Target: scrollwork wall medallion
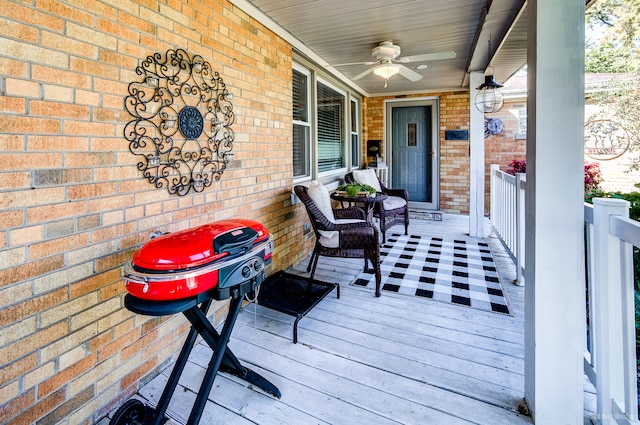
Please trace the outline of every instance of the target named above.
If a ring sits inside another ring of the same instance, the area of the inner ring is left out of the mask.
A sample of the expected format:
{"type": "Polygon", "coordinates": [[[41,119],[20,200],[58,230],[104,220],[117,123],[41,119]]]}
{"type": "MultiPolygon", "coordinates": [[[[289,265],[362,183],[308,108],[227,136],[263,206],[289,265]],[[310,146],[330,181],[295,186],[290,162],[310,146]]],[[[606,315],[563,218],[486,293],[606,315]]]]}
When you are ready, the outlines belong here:
{"type": "Polygon", "coordinates": [[[232,156],[234,133],[231,127],[234,121],[232,98],[218,72],[213,71],[210,64],[198,55],[190,56],[185,50],[178,49],[148,56],[135,71],[142,79],[130,83],[125,101],[125,108],[134,118],[125,125],[124,136],[129,142],[129,149],[139,160],[137,166],[147,180],[158,188],[166,188],[170,194],[185,195],[191,191],[200,192],[220,178],[232,156]]]}

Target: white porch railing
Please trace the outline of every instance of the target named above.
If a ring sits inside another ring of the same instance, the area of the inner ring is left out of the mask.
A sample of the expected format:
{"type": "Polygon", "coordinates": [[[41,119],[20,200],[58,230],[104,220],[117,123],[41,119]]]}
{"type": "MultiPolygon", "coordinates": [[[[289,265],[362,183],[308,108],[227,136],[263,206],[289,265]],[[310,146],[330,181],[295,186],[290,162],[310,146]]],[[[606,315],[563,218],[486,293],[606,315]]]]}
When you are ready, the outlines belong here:
{"type": "MultiPolygon", "coordinates": [[[[585,255],[587,268],[587,281],[589,300],[586,314],[589,319],[589,350],[585,353],[584,366],[585,372],[597,390],[597,412],[591,419],[596,424],[638,424],[637,372],[635,338],[635,322],[633,266],[633,246],[640,247],[640,223],[629,218],[629,203],[625,200],[596,198],[593,205],[585,204],[584,211],[586,231],[585,255]]],[[[524,257],[524,194],[526,186],[524,176],[514,177],[499,170],[498,166],[491,165],[491,221],[493,229],[513,258],[518,270],[517,284],[522,284],[524,257]]]]}
{"type": "Polygon", "coordinates": [[[517,276],[514,283],[518,285],[524,285],[524,233],[525,229],[524,224],[524,200],[526,184],[526,174],[519,173],[514,176],[501,171],[498,165],[492,164],[490,179],[490,212],[492,228],[512,258],[517,267],[517,276]]]}
{"type": "Polygon", "coordinates": [[[585,204],[585,221],[587,228],[587,276],[589,296],[589,305],[587,313],[590,320],[590,350],[585,355],[585,372],[597,390],[597,415],[593,419],[596,423],[609,424],[638,424],[636,346],[635,348],[635,322],[633,264],[633,246],[640,247],[640,223],[629,218],[629,203],[625,200],[597,198],[593,200],[593,206],[585,204]]]}

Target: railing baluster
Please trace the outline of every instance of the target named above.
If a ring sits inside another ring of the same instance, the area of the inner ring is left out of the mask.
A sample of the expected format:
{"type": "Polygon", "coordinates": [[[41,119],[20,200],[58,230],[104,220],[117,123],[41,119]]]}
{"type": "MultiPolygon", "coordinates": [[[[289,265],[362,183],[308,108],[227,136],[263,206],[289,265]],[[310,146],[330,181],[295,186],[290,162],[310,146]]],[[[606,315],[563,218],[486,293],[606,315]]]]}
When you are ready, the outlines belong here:
{"type": "Polygon", "coordinates": [[[524,284],[523,272],[524,268],[524,200],[526,178],[524,173],[515,176],[502,172],[497,164],[491,164],[490,188],[491,222],[494,231],[516,265],[517,269],[517,276],[514,283],[520,285],[524,284]]]}
{"type": "MultiPolygon", "coordinates": [[[[594,230],[593,275],[593,291],[590,295],[592,310],[591,322],[593,326],[595,361],[597,400],[597,418],[601,424],[610,424],[621,423],[626,424],[637,423],[637,406],[635,360],[635,334],[631,329],[632,323],[635,327],[633,303],[632,260],[631,245],[623,241],[627,236],[610,233],[621,216],[628,219],[629,202],[623,200],[595,198],[593,214],[594,230]]],[[[640,225],[636,225],[634,234],[640,233],[640,225]]]]}
{"type": "MultiPolygon", "coordinates": [[[[584,217],[586,225],[585,243],[589,301],[589,352],[585,353],[585,372],[597,390],[597,413],[596,422],[602,424],[638,424],[637,373],[635,338],[635,285],[633,279],[633,246],[640,247],[640,223],[628,218],[630,204],[624,200],[595,198],[592,206],[586,204],[584,217]]],[[[526,188],[526,176],[521,174],[514,177],[499,170],[498,165],[491,165],[491,223],[494,231],[516,264],[517,272],[516,284],[522,284],[525,239],[524,228],[524,196],[526,188]]]]}

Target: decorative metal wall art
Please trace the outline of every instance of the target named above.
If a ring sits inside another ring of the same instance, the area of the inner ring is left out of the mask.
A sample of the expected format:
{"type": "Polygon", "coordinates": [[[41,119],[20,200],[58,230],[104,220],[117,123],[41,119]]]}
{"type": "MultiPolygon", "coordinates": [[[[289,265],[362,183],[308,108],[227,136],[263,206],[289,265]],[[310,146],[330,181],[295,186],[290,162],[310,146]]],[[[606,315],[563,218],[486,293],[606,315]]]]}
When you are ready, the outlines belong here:
{"type": "Polygon", "coordinates": [[[485,118],[484,123],[484,134],[486,139],[491,135],[496,135],[500,134],[504,132],[504,125],[501,119],[497,118],[485,118]]]}
{"type": "Polygon", "coordinates": [[[234,134],[231,126],[234,122],[232,98],[218,72],[213,71],[210,64],[198,55],[190,56],[185,50],[177,49],[149,56],[134,71],[143,78],[128,85],[128,95],[125,99],[125,108],[134,118],[125,125],[124,136],[129,142],[129,150],[140,159],[137,166],[147,180],[158,188],[166,188],[170,194],[185,195],[191,191],[200,192],[220,178],[232,156],[234,134]]]}
{"type": "Polygon", "coordinates": [[[618,123],[614,121],[605,119],[593,120],[586,123],[584,132],[585,144],[584,146],[586,155],[597,160],[610,160],[618,158],[626,153],[630,146],[631,138],[627,130],[618,123]]]}

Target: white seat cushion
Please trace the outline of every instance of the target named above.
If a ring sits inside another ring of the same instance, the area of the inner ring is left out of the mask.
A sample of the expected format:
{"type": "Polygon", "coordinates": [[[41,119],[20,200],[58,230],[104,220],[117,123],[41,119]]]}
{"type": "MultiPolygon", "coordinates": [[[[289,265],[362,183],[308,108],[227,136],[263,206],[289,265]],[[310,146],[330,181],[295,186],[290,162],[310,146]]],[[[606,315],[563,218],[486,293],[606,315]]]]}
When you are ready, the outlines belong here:
{"type": "Polygon", "coordinates": [[[316,205],[329,221],[335,222],[335,218],[333,213],[330,195],[328,191],[323,184],[315,180],[308,186],[308,195],[316,205]]]}
{"type": "MultiPolygon", "coordinates": [[[[311,199],[330,222],[335,223],[335,217],[333,213],[331,201],[329,193],[322,183],[315,180],[308,186],[308,194],[311,199]]],[[[319,233],[324,237],[331,239],[333,236],[334,231],[327,231],[319,230],[319,233]]]]}
{"type": "MultiPolygon", "coordinates": [[[[329,248],[339,248],[339,233],[341,232],[335,231],[319,231],[321,234],[319,241],[322,246],[329,248]]],[[[363,220],[353,219],[338,219],[334,222],[337,224],[348,223],[363,222],[363,220]]]]}
{"type": "Polygon", "coordinates": [[[406,202],[403,198],[395,196],[390,196],[385,200],[384,199],[383,203],[385,211],[394,210],[405,206],[406,202]]]}
{"type": "Polygon", "coordinates": [[[355,170],[353,172],[353,176],[355,181],[362,184],[366,184],[373,187],[378,192],[382,191],[379,180],[378,179],[375,170],[371,168],[367,168],[369,169],[355,170]]]}

